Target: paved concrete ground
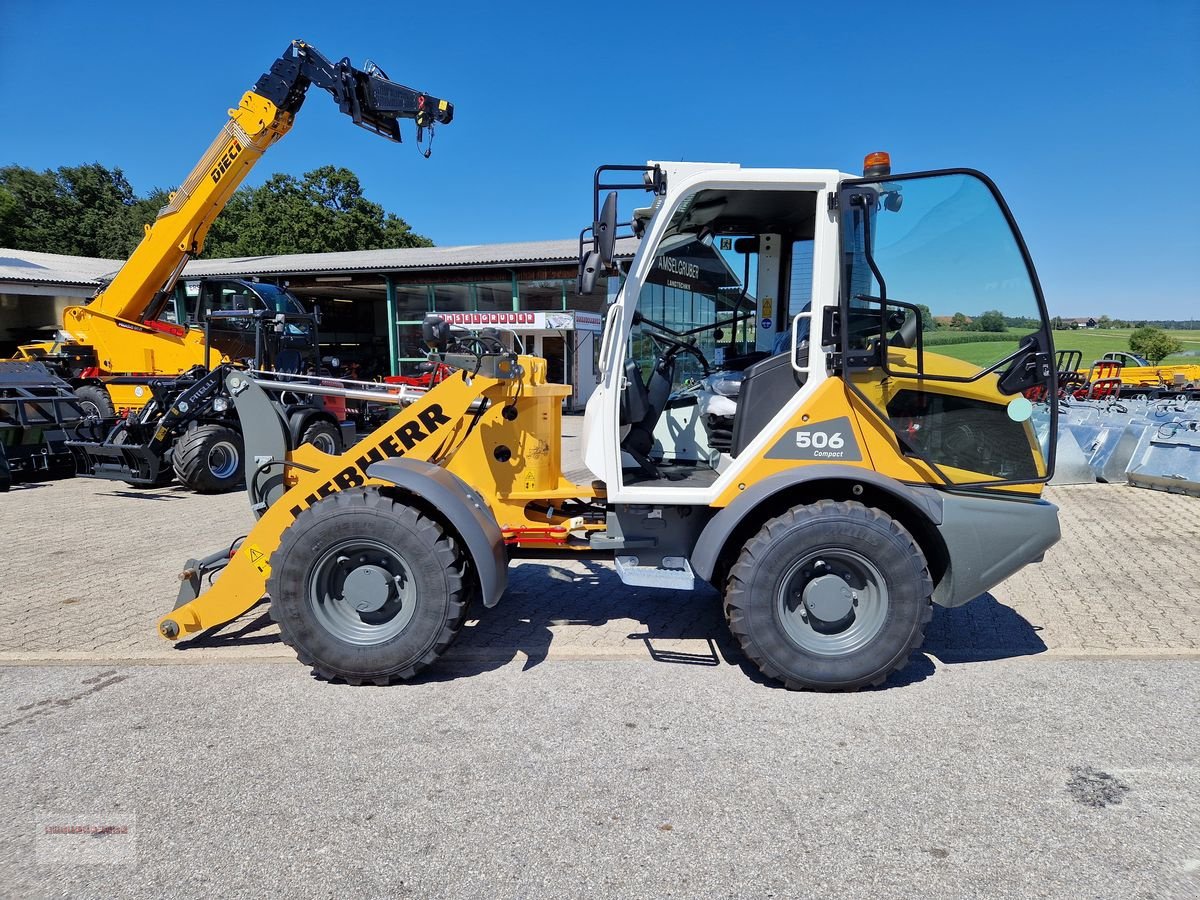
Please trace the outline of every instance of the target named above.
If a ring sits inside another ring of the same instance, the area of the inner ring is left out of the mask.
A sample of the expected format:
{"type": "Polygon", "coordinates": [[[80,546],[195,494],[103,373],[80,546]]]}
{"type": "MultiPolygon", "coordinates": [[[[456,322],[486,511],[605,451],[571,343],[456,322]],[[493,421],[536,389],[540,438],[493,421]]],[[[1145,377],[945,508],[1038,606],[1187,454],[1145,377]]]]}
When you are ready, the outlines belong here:
{"type": "Polygon", "coordinates": [[[763,685],[728,640],[713,590],[685,594],[623,588],[607,563],[519,563],[503,603],[470,624],[448,658],[415,685],[360,690],[314,681],[279,641],[260,607],[216,635],[175,647],[156,638],[153,622],[173,603],[176,574],[187,556],[224,545],[252,525],[244,496],[200,497],[172,489],[142,492],[105,482],[74,480],[19,489],[0,498],[6,529],[0,598],[0,842],[0,896],[189,896],[270,890],[282,896],[665,896],[1194,897],[1200,894],[1200,773],[1196,713],[1200,700],[1200,500],[1117,486],[1064,487],[1048,492],[1062,507],[1064,539],[1045,559],[958,611],[937,610],[923,651],[880,690],[851,695],[792,694],[763,685]]]}
{"type": "MultiPolygon", "coordinates": [[[[0,497],[6,529],[0,598],[0,663],[43,660],[108,659],[183,661],[289,655],[260,606],[216,635],[172,646],[156,636],[155,621],[173,605],[178,573],[189,556],[208,554],[247,532],[253,523],[243,493],[204,498],[176,487],[145,491],[106,481],[75,479],[23,487],[0,497]]],[[[935,657],[952,660],[1035,654],[1194,654],[1200,648],[1200,500],[1123,486],[1100,484],[1051,488],[1046,495],[1062,507],[1063,539],[1039,565],[1029,567],[984,597],[956,610],[937,609],[923,648],[935,657]]],[[[645,658],[669,652],[710,659],[734,658],[715,592],[706,588],[693,594],[622,587],[609,562],[520,562],[511,571],[509,591],[499,606],[469,624],[451,652],[461,658],[492,659],[605,656],[645,658]]],[[[577,458],[579,417],[564,421],[566,460],[577,458]]]]}
{"type": "Polygon", "coordinates": [[[914,670],[901,686],[851,695],[796,694],[765,687],[735,669],[637,661],[550,661],[536,668],[452,666],[416,684],[383,689],[325,685],[292,664],[47,666],[0,668],[0,894],[16,897],[185,897],[266,894],[287,897],[986,897],[1193,898],[1200,895],[1200,764],[1196,726],[1200,661],[1017,659],[957,665],[928,676],[914,670]],[[113,828],[108,834],[57,834],[63,826],[113,828]]]}

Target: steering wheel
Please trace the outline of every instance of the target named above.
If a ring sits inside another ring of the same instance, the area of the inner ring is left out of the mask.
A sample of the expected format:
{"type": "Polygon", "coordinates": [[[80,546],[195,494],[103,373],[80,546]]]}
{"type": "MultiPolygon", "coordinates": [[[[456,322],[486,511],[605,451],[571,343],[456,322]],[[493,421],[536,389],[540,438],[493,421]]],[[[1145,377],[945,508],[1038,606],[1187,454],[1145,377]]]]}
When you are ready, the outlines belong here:
{"type": "Polygon", "coordinates": [[[684,341],[658,333],[648,331],[644,333],[659,347],[660,362],[669,362],[681,353],[686,353],[697,359],[702,367],[705,376],[711,375],[712,370],[706,358],[700,349],[696,346],[694,338],[688,341],[684,341]]]}

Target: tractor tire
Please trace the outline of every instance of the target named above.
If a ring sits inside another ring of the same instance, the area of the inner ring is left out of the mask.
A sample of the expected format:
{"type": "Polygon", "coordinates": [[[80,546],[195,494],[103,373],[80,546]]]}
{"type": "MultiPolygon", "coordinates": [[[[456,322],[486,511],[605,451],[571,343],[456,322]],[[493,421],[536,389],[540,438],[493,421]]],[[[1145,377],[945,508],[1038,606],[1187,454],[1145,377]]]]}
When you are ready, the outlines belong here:
{"type": "Polygon", "coordinates": [[[85,384],[75,389],[74,393],[79,399],[80,405],[85,415],[100,418],[113,419],[116,414],[115,408],[109,394],[103,386],[94,384],[85,384]]]}
{"type": "Polygon", "coordinates": [[[211,494],[226,492],[237,487],[243,481],[243,439],[238,432],[220,424],[206,424],[190,428],[176,440],[172,452],[172,465],[175,477],[184,486],[198,493],[211,494]]]}
{"type": "Polygon", "coordinates": [[[752,663],[766,676],[793,690],[849,691],[882,684],[891,673],[905,666],[911,653],[923,643],[925,625],[932,619],[932,582],[923,552],[902,525],[879,510],[858,503],[826,501],[796,507],[769,521],[746,544],[728,574],[724,607],[731,631],[752,663]]]}
{"type": "Polygon", "coordinates": [[[330,455],[339,455],[341,451],[341,435],[339,429],[330,422],[322,420],[318,420],[309,424],[301,435],[300,444],[312,444],[316,449],[330,455]]]}
{"type": "Polygon", "coordinates": [[[411,678],[438,659],[456,638],[465,616],[470,593],[465,560],[456,540],[431,518],[369,487],[335,493],[301,512],[283,534],[278,548],[270,557],[271,573],[267,586],[272,619],[279,624],[282,639],[318,677],[350,683],[383,685],[411,678]]]}

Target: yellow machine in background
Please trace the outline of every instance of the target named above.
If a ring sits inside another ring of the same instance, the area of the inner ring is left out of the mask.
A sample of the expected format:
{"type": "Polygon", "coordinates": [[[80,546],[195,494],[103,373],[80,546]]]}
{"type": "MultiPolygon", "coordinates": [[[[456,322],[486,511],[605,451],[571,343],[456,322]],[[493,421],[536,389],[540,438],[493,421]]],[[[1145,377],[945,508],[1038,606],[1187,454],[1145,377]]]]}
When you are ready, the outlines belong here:
{"type": "Polygon", "coordinates": [[[607,313],[600,357],[601,383],[589,401],[583,427],[585,473],[569,479],[561,461],[561,401],[570,389],[547,383],[545,361],[519,354],[495,330],[456,334],[436,315],[424,322],[431,359],[457,371],[340,457],[292,443],[276,404],[253,378],[229,368],[223,376],[246,433],[246,487],[258,522],[248,534],[210,556],[187,561],[176,608],[158,622],[162,637],[181,640],[230,621],[268,595],[284,641],[321,677],[382,684],[411,677],[446,652],[474,600],[489,608],[502,599],[511,558],[566,554],[612,559],[622,583],[678,591],[707,580],[722,592],[729,627],[751,661],[767,676],[795,689],[847,690],[882,682],[920,646],[933,605],[962,605],[1042,555],[1059,537],[1057,509],[1038,498],[1053,469],[1056,403],[1036,407],[1025,395],[1054,397],[1057,387],[1049,318],[1028,252],[996,187],[979,173],[961,170],[892,176],[887,161],[873,154],[862,179],[831,170],[743,170],[734,165],[667,163],[598,169],[591,246],[581,246],[580,293],[590,293],[600,272],[616,276],[617,190],[650,190],[654,204],[632,214],[640,246],[607,313]],[[1013,352],[980,367],[923,350],[918,302],[938,311],[1000,302],[1008,313],[1040,322],[1013,352]],[[609,171],[638,172],[642,179],[630,185],[604,182],[609,171]]]}
{"type": "Polygon", "coordinates": [[[401,140],[398,119],[413,119],[420,131],[452,120],[453,108],[449,103],[391,81],[377,69],[359,70],[344,59],[335,64],[303,41],[295,41],[243,97],[216,138],[151,226],[136,249],[114,278],[85,306],[68,307],[64,312],[62,341],[22,346],[15,358],[53,363],[77,386],[79,394],[102,414],[141,408],[150,397],[144,386],[149,376],[176,375],[199,365],[210,366],[221,362],[220,352],[206,352],[204,329],[158,320],[187,261],[201,252],[207,232],[226,203],[264,153],[290,130],[310,85],[325,89],[357,125],[397,142],[401,140]]]}

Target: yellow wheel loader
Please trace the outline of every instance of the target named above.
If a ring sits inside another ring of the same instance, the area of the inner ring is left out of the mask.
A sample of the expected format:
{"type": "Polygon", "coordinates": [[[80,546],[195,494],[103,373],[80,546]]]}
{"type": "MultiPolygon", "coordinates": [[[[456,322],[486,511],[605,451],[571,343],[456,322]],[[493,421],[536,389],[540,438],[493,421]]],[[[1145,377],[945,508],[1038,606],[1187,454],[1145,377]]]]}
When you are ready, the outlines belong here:
{"type": "Polygon", "coordinates": [[[721,591],[729,627],[748,657],[767,676],[791,688],[843,691],[881,683],[919,647],[934,604],[953,608],[976,597],[1044,553],[1059,537],[1057,508],[1039,497],[1052,472],[1056,408],[1027,399],[1057,395],[1051,329],[1034,267],[1009,211],[992,181],[970,169],[892,175],[886,155],[872,154],[862,178],[829,169],[744,169],[732,164],[668,163],[603,167],[596,172],[593,223],[581,239],[581,291],[606,274],[612,284],[598,363],[602,376],[584,417],[582,472],[565,473],[560,443],[562,402],[571,389],[547,381],[545,360],[514,352],[502,333],[456,334],[437,316],[424,323],[432,359],[455,372],[346,453],[336,456],[294,444],[267,394],[242,372],[224,373],[247,439],[246,483],[257,525],[225,550],[187,562],[176,608],[158,622],[163,638],[185,640],[237,617],[266,595],[283,639],[320,677],[377,685],[410,678],[446,652],[473,601],[487,609],[502,601],[511,559],[569,555],[611,559],[624,584],[686,591],[705,580],[721,591]],[[995,309],[1039,322],[1014,351],[980,366],[926,350],[921,333],[931,314],[995,309]],[[618,196],[625,190],[647,191],[652,200],[618,224],[618,196]],[[641,239],[632,263],[614,263],[614,239],[626,228],[641,239]]]}
{"type": "Polygon", "coordinates": [[[296,40],[242,98],[217,137],[150,226],[136,249],[112,280],[87,305],[66,308],[58,341],[20,346],[15,359],[43,362],[71,381],[87,408],[100,414],[140,410],[151,398],[149,380],[221,363],[223,354],[206,345],[203,322],[189,324],[184,317],[175,315],[175,285],[187,261],[200,253],[212,223],[262,154],[289,131],[311,85],[327,91],[355,124],[398,143],[401,139],[399,119],[415,120],[419,142],[425,131],[452,120],[453,108],[450,103],[395,83],[373,64],[362,71],[343,59],[335,64],[306,42],[296,40]]]}

